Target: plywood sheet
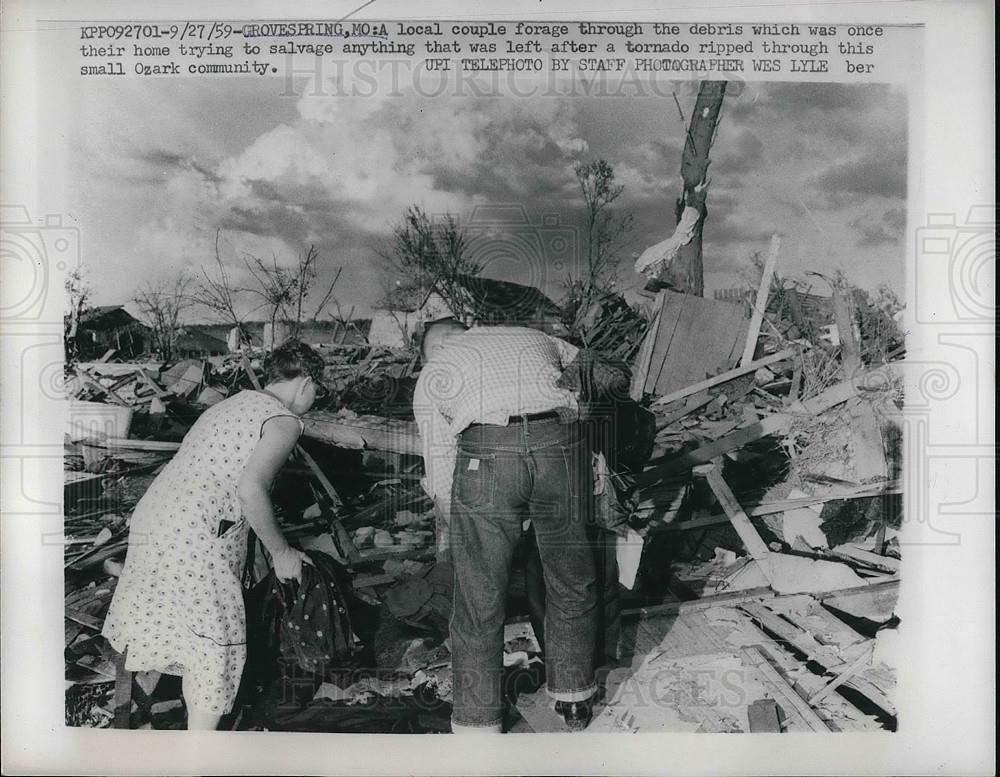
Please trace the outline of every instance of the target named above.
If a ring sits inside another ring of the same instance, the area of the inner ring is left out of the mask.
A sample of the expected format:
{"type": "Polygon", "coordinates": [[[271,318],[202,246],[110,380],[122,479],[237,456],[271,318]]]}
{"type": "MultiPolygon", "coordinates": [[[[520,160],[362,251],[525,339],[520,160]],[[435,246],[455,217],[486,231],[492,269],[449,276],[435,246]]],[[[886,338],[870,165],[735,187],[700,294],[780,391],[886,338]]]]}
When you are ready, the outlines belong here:
{"type": "Polygon", "coordinates": [[[741,306],[710,300],[692,295],[663,291],[660,321],[645,387],[645,394],[664,394],[680,389],[735,366],[743,350],[748,329],[749,322],[741,306]]]}

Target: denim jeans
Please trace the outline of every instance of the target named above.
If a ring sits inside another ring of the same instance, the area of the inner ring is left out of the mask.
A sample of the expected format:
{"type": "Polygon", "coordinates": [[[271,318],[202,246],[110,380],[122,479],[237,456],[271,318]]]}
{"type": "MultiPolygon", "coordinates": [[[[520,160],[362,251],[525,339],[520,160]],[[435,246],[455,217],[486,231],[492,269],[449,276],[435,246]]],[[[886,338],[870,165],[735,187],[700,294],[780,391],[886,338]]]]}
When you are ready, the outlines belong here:
{"type": "Polygon", "coordinates": [[[530,518],[535,530],[546,586],[545,627],[548,692],[559,701],[587,700],[595,691],[593,664],[597,619],[597,597],[593,555],[587,536],[592,498],[591,457],[578,424],[546,419],[513,422],[508,426],[475,425],[460,436],[453,486],[451,521],[451,538],[455,577],[454,609],[451,624],[453,679],[453,727],[464,729],[498,730],[502,721],[503,625],[512,554],[526,518],[530,518]]]}

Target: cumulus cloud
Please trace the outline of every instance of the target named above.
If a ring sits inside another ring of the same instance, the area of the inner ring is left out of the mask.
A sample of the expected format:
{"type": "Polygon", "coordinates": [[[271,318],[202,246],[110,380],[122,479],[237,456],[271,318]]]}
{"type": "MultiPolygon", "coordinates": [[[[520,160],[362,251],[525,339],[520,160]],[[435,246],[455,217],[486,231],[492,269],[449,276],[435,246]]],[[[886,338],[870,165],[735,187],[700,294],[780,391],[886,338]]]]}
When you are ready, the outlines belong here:
{"type": "MultiPolygon", "coordinates": [[[[303,248],[315,243],[334,268],[345,266],[342,283],[369,303],[377,280],[372,261],[407,206],[417,203],[431,213],[451,212],[465,220],[478,205],[506,204],[523,208],[532,225],[551,213],[580,236],[582,204],[573,164],[600,158],[610,161],[626,191],[616,207],[635,215],[634,247],[640,249],[667,236],[674,229],[684,131],[671,101],[586,99],[549,96],[522,99],[423,95],[410,84],[381,85],[355,97],[308,89],[257,116],[252,105],[260,87],[247,83],[235,99],[219,98],[218,87],[205,82],[191,92],[163,84],[172,112],[148,119],[143,106],[151,100],[145,90],[126,106],[117,95],[85,123],[95,161],[82,178],[91,208],[91,247],[108,266],[128,255],[153,268],[198,267],[213,260],[215,231],[222,227],[226,262],[238,271],[243,251],[291,263],[303,248]]],[[[707,273],[784,229],[788,234],[788,256],[820,262],[817,235],[837,246],[887,247],[900,231],[906,171],[905,97],[885,87],[824,84],[756,84],[727,99],[713,155],[705,241],[707,273]],[[856,217],[865,208],[877,215],[866,221],[856,217]],[[794,235],[809,234],[795,245],[794,235]]],[[[680,96],[686,114],[694,95],[680,96]]]]}

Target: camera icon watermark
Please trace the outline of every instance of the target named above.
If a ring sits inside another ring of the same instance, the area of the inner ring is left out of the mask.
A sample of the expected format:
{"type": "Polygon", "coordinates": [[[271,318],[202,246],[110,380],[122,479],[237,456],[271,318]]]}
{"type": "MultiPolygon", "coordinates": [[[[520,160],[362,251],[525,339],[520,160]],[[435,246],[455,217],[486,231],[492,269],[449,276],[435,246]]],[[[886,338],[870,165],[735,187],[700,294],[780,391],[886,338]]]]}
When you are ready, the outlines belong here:
{"type": "MultiPolygon", "coordinates": [[[[0,209],[0,254],[5,282],[0,287],[0,322],[62,321],[61,306],[53,308],[50,292],[54,278],[60,281],[63,273],[70,272],[80,266],[80,237],[78,228],[65,225],[61,214],[49,214],[41,219],[32,219],[26,207],[18,205],[2,205],[0,209]]],[[[55,295],[54,300],[61,300],[61,296],[55,295]]]]}
{"type": "Polygon", "coordinates": [[[926,226],[917,229],[915,246],[917,267],[915,287],[915,322],[940,324],[989,322],[995,315],[996,205],[977,205],[971,207],[963,223],[958,223],[954,213],[928,214],[926,226]]]}

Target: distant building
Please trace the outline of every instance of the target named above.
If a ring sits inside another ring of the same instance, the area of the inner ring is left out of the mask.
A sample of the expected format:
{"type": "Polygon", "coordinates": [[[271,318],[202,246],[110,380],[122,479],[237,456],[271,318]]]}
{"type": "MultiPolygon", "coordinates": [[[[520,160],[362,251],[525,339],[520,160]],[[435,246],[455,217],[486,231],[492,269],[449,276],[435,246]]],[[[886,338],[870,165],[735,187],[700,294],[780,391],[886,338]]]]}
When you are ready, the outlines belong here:
{"type": "Polygon", "coordinates": [[[228,354],[228,346],[226,341],[201,331],[194,327],[185,326],[178,331],[173,347],[173,359],[202,358],[228,354]]]}
{"type": "Polygon", "coordinates": [[[404,347],[410,343],[426,322],[453,316],[470,325],[499,325],[531,327],[554,334],[563,333],[562,312],[558,305],[537,288],[512,282],[477,276],[463,275],[457,277],[461,298],[458,310],[453,310],[435,289],[428,291],[419,304],[409,309],[382,309],[374,312],[368,342],[388,347],[404,347]]]}
{"type": "MultiPolygon", "coordinates": [[[[367,319],[353,319],[346,322],[334,320],[303,322],[300,327],[299,338],[304,343],[315,346],[344,345],[364,345],[367,341],[367,336],[371,321],[367,319]]],[[[192,324],[184,327],[188,331],[198,331],[227,343],[232,324],[192,324]]],[[[242,322],[242,329],[253,345],[260,346],[264,344],[264,332],[267,322],[258,321],[242,322]]],[[[285,324],[291,332],[292,324],[285,324]]]]}
{"type": "Polygon", "coordinates": [[[151,330],[130,314],[120,305],[94,307],[84,311],[80,316],[77,327],[75,343],[77,357],[85,361],[99,358],[111,348],[117,351],[116,358],[128,360],[142,354],[150,344],[151,330]]]}

